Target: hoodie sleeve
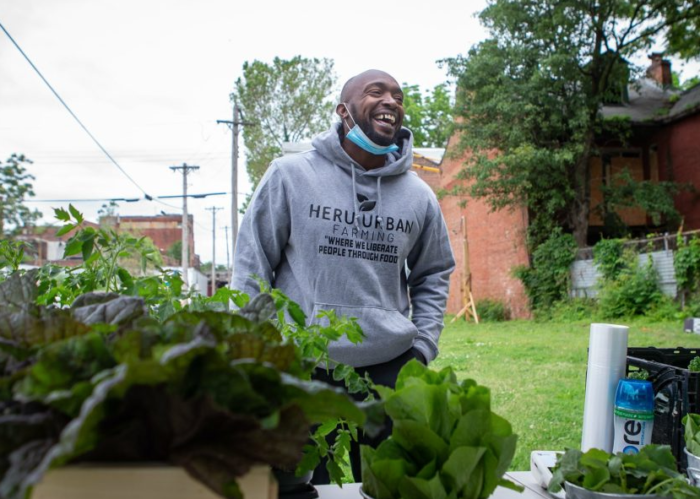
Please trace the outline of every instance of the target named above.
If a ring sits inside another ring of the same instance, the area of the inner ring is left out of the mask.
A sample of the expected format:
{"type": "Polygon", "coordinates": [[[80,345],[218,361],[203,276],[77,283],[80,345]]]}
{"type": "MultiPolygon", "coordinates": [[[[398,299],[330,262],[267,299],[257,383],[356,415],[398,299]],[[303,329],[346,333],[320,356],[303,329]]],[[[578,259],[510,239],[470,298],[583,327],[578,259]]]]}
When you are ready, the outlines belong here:
{"type": "Polygon", "coordinates": [[[278,166],[273,162],[263,177],[251,200],[250,204],[243,218],[238,235],[234,258],[233,289],[240,290],[252,296],[257,295],[260,291],[257,278],[274,285],[274,275],[288,241],[290,225],[289,208],[282,175],[278,166]]]}
{"type": "Polygon", "coordinates": [[[408,256],[408,266],[410,271],[408,283],[412,309],[412,320],[418,330],[418,334],[414,342],[414,347],[422,353],[428,362],[432,361],[438,354],[438,340],[444,326],[444,314],[449,291],[449,278],[455,266],[453,255],[445,223],[436,200],[433,200],[431,211],[418,241],[408,256]]]}

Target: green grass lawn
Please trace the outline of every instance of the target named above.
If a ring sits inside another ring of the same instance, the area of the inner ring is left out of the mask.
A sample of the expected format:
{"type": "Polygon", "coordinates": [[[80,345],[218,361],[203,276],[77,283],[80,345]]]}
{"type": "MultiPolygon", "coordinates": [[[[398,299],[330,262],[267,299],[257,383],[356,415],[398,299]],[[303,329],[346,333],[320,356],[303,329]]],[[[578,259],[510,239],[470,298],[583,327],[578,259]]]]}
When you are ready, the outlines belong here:
{"type": "MultiPolygon", "coordinates": [[[[493,410],[510,421],[519,437],[517,450],[511,470],[529,470],[529,454],[534,450],[562,450],[566,447],[580,447],[590,323],[541,323],[530,321],[473,324],[459,320],[450,325],[449,318],[440,340],[440,354],[430,367],[437,369],[450,365],[460,379],[471,378],[491,389],[493,410]]],[[[682,333],[682,321],[654,323],[642,320],[616,322],[630,327],[628,346],[633,347],[700,347],[700,335],[682,333]]]]}

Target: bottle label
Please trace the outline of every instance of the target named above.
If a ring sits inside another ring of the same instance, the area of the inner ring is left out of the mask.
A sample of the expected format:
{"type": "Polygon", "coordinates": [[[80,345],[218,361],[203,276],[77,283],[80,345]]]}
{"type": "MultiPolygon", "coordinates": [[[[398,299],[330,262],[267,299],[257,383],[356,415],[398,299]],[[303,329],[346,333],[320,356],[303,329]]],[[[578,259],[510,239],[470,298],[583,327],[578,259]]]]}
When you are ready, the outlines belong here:
{"type": "Polygon", "coordinates": [[[627,419],[631,419],[643,421],[653,421],[654,417],[654,413],[645,411],[641,412],[628,410],[618,407],[614,407],[614,415],[627,419]]]}

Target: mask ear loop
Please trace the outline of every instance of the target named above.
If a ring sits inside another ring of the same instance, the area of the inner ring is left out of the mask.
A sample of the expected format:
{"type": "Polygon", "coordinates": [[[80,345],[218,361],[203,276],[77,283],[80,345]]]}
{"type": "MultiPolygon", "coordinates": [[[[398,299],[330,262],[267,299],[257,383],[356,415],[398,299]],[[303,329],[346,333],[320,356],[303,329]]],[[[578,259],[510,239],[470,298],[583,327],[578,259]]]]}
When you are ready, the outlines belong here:
{"type": "Polygon", "coordinates": [[[344,105],[350,119],[352,119],[352,120],[354,124],[352,127],[346,121],[348,120],[342,120],[346,122],[346,126],[348,126],[348,130],[352,130],[353,127],[357,125],[356,121],[352,116],[349,110],[349,106],[344,102],[341,103],[344,105]]]}

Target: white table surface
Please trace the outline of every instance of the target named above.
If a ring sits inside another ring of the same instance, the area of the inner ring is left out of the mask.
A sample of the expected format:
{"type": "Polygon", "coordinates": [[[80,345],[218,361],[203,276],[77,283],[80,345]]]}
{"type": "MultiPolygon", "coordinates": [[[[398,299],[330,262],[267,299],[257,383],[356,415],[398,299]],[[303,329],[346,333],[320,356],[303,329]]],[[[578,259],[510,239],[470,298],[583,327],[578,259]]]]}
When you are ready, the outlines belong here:
{"type": "MultiPolygon", "coordinates": [[[[491,499],[553,499],[550,495],[536,483],[529,471],[522,471],[520,472],[507,472],[505,476],[514,482],[526,487],[522,494],[499,486],[491,497],[491,499]]],[[[361,484],[357,483],[346,484],[341,488],[336,485],[317,485],[316,488],[319,493],[319,499],[361,499],[359,488],[361,484]]]]}

